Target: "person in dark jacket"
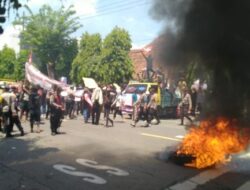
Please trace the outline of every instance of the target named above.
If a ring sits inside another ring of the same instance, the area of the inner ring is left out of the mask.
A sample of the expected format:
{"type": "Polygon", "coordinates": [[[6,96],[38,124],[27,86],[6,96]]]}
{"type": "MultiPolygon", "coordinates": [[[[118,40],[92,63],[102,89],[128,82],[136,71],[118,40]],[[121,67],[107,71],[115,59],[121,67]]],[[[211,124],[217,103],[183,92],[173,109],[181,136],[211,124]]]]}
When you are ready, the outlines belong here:
{"type": "Polygon", "coordinates": [[[53,136],[57,134],[59,134],[58,129],[60,127],[63,115],[63,107],[62,100],[60,95],[61,89],[60,87],[56,87],[54,88],[54,92],[50,97],[50,104],[51,112],[50,121],[51,135],[53,136]]]}
{"type": "Polygon", "coordinates": [[[38,87],[34,86],[32,86],[31,90],[31,94],[29,96],[29,104],[30,118],[30,122],[31,132],[33,132],[34,125],[35,123],[37,127],[37,131],[39,134],[40,130],[40,125],[41,105],[41,98],[38,93],[38,87]]]}
{"type": "Polygon", "coordinates": [[[111,92],[107,90],[105,93],[104,98],[104,111],[105,119],[106,121],[104,126],[106,127],[110,126],[108,124],[110,121],[112,127],[113,125],[113,120],[109,117],[112,103],[112,98],[110,93],[111,92]]]}

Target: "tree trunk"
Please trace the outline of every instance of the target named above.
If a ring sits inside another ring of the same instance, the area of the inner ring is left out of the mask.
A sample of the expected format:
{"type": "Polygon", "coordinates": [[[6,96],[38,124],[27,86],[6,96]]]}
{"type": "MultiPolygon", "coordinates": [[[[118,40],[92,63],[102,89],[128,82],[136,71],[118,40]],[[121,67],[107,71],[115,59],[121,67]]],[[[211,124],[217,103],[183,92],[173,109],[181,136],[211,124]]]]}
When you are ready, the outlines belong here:
{"type": "Polygon", "coordinates": [[[49,78],[55,79],[55,71],[54,64],[50,62],[48,62],[47,66],[47,70],[49,78]]]}

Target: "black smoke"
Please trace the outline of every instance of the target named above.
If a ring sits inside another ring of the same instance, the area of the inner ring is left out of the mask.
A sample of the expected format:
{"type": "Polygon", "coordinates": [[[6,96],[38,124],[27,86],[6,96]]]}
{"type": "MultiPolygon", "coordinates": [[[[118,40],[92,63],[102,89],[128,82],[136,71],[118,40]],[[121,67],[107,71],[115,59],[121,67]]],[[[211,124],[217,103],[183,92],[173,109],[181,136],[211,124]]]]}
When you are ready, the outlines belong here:
{"type": "Polygon", "coordinates": [[[162,36],[162,42],[160,48],[159,54],[167,65],[178,68],[185,67],[191,62],[195,60],[199,60],[199,64],[202,64],[210,74],[211,78],[209,82],[210,93],[208,98],[205,103],[207,116],[223,116],[250,121],[250,0],[159,0],[155,0],[150,14],[156,19],[166,21],[166,29],[162,36]]]}

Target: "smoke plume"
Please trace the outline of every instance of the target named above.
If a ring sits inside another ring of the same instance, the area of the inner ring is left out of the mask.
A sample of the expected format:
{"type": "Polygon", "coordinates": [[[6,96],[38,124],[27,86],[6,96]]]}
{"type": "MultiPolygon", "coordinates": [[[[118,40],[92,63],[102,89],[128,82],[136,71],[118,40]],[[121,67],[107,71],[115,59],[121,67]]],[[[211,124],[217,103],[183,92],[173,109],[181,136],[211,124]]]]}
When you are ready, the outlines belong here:
{"type": "Polygon", "coordinates": [[[211,79],[209,82],[210,93],[208,98],[205,103],[208,116],[223,116],[246,120],[250,121],[250,27],[250,0],[242,0],[238,1],[234,0],[156,0],[151,11],[153,18],[166,22],[166,29],[162,37],[162,42],[160,46],[159,55],[164,62],[170,66],[178,68],[184,67],[193,60],[198,60],[200,64],[205,65],[206,71],[210,73],[211,79]]]}

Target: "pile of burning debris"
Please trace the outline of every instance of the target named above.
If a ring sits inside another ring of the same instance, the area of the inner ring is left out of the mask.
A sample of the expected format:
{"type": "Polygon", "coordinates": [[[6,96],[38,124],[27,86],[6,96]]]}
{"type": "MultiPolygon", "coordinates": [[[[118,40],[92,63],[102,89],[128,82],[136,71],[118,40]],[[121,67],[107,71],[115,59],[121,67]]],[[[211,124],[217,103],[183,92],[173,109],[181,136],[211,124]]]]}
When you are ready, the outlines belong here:
{"type": "Polygon", "coordinates": [[[223,118],[221,118],[214,121],[210,120],[202,121],[199,126],[192,126],[189,133],[187,134],[182,142],[176,151],[168,158],[177,164],[183,165],[200,169],[209,167],[213,166],[217,164],[222,164],[226,163],[230,161],[230,155],[236,153],[246,150],[250,141],[250,134],[249,128],[239,127],[237,126],[239,125],[236,120],[230,120],[223,118]]]}

